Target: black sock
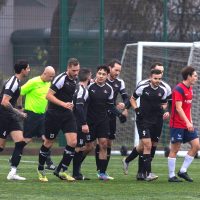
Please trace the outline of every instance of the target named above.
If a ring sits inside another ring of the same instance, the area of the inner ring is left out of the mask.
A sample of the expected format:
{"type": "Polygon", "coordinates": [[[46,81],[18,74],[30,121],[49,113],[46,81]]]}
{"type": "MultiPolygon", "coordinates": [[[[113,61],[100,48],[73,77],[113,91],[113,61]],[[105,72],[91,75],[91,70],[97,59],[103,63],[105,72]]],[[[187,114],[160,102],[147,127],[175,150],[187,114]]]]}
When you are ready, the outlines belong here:
{"type": "Polygon", "coordinates": [[[85,159],[87,155],[86,153],[85,155],[83,151],[83,153],[81,161],[81,165],[82,163],[85,159]]]}
{"type": "Polygon", "coordinates": [[[156,146],[152,146],[151,149],[151,154],[152,160],[154,158],[157,146],[156,148],[156,146]]]}
{"type": "Polygon", "coordinates": [[[0,151],[1,153],[4,149],[0,147],[0,151]]]}
{"type": "Polygon", "coordinates": [[[19,142],[17,142],[16,141],[15,146],[11,159],[11,166],[18,168],[16,167],[19,165],[23,151],[23,150],[26,145],[27,144],[23,141],[19,142]]]}
{"type": "Polygon", "coordinates": [[[46,161],[47,157],[49,153],[47,152],[49,152],[49,148],[48,148],[43,145],[42,145],[40,149],[39,156],[39,161],[38,170],[44,170],[44,165],[46,161]]]}
{"type": "Polygon", "coordinates": [[[74,156],[75,150],[75,148],[73,147],[71,147],[67,145],[65,148],[63,155],[63,157],[56,170],[58,172],[60,172],[62,168],[62,171],[66,171],[68,167],[70,164],[70,163],[74,156]]]}
{"type": "Polygon", "coordinates": [[[108,166],[108,164],[110,160],[111,150],[111,148],[107,148],[107,160],[106,169],[108,166]]]}
{"type": "Polygon", "coordinates": [[[83,151],[78,151],[80,152],[75,152],[73,160],[73,176],[77,176],[80,175],[81,172],[80,172],[82,161],[81,163],[83,155],[83,151]]]}
{"type": "Polygon", "coordinates": [[[139,154],[138,163],[138,173],[143,173],[144,167],[143,154],[139,154]]]}
{"type": "Polygon", "coordinates": [[[100,170],[99,157],[99,151],[100,149],[99,144],[96,144],[95,153],[95,157],[96,163],[97,171],[100,170]]]}
{"type": "Polygon", "coordinates": [[[139,154],[137,150],[136,149],[136,148],[137,147],[133,148],[132,152],[130,154],[125,160],[125,162],[129,163],[131,161],[135,159],[139,154]]]}
{"type": "Polygon", "coordinates": [[[99,161],[100,173],[105,173],[107,168],[106,164],[107,166],[107,160],[99,159],[99,161]]]}
{"type": "Polygon", "coordinates": [[[151,161],[152,159],[150,154],[143,154],[144,167],[144,171],[146,171],[147,175],[148,176],[151,171],[151,161]]]}
{"type": "Polygon", "coordinates": [[[46,161],[46,165],[50,165],[48,166],[53,165],[53,162],[51,158],[51,151],[49,150],[46,161]]]}

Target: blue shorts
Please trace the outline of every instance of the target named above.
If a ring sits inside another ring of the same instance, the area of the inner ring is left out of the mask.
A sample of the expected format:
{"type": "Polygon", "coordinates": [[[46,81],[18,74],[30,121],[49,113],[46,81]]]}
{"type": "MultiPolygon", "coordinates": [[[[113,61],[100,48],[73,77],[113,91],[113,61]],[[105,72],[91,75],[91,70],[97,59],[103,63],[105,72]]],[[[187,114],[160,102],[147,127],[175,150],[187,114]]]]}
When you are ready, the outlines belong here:
{"type": "Polygon", "coordinates": [[[198,138],[197,131],[197,129],[194,129],[194,132],[190,132],[186,129],[176,128],[170,128],[170,133],[171,143],[184,143],[189,142],[197,138],[198,138]]]}

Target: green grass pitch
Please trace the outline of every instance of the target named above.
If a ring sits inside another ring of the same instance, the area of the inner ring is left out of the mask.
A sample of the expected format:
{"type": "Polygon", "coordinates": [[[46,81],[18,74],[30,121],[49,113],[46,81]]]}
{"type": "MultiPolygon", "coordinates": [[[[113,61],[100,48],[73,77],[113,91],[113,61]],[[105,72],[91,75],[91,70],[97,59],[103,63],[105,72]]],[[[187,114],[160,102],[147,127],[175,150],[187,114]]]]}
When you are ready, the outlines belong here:
{"type": "MultiPolygon", "coordinates": [[[[152,168],[154,173],[155,173],[159,176],[158,180],[150,182],[140,181],[136,181],[135,177],[137,166],[136,160],[130,164],[129,170],[129,174],[125,176],[122,171],[121,161],[123,157],[119,156],[112,156],[108,169],[109,175],[114,177],[115,179],[111,181],[101,181],[97,179],[95,168],[95,160],[93,156],[88,156],[86,159],[82,170],[83,174],[92,179],[89,181],[84,181],[68,182],[60,180],[52,174],[52,172],[48,171],[47,176],[50,182],[42,183],[38,181],[36,172],[37,164],[37,156],[30,156],[24,155],[19,167],[18,173],[26,177],[27,181],[7,181],[6,177],[9,170],[8,160],[9,156],[0,156],[0,199],[5,200],[19,199],[20,200],[26,199],[27,200],[106,200],[142,200],[146,199],[151,200],[181,200],[200,199],[200,191],[199,187],[200,183],[200,159],[195,159],[188,171],[189,175],[195,179],[193,183],[186,182],[178,183],[168,183],[167,178],[167,159],[162,156],[156,156],[153,162],[152,168]]],[[[176,169],[178,170],[184,158],[177,158],[177,165],[176,169]]],[[[57,164],[61,157],[59,156],[54,156],[53,159],[57,164]]]]}

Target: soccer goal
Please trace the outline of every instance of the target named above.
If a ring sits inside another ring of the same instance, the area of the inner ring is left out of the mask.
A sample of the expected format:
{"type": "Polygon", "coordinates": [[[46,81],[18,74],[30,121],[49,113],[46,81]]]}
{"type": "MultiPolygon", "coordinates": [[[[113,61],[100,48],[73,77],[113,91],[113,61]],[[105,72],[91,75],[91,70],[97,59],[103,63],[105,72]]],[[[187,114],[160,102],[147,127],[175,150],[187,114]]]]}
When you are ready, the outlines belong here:
{"type": "MultiPolygon", "coordinates": [[[[163,63],[165,69],[164,74],[164,80],[173,88],[176,84],[182,80],[181,74],[180,72],[182,68],[188,65],[191,65],[198,71],[200,76],[200,43],[188,43],[166,42],[137,42],[139,43],[128,44],[125,46],[121,60],[122,64],[122,71],[120,76],[125,82],[127,91],[130,96],[139,81],[148,77],[150,71],[150,67],[153,62],[159,62],[163,63]]],[[[134,113],[132,109],[130,109],[128,120],[124,125],[118,124],[117,132],[118,132],[116,143],[120,143],[130,148],[133,144],[137,144],[139,140],[135,125],[135,118],[134,113]]],[[[200,92],[198,91],[200,88],[199,82],[194,88],[193,115],[193,120],[196,127],[199,128],[200,124],[200,92]]],[[[165,146],[168,146],[169,142],[169,131],[168,120],[164,124],[163,130],[159,146],[159,148],[163,150],[165,146]]]]}

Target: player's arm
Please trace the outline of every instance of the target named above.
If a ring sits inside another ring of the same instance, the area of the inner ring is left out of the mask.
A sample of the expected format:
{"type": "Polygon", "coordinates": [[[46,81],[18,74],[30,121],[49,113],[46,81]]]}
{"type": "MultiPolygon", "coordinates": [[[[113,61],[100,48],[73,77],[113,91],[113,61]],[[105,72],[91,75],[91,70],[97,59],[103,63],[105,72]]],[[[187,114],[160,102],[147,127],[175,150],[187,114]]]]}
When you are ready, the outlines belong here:
{"type": "Polygon", "coordinates": [[[89,132],[89,128],[87,124],[86,117],[86,113],[84,111],[84,105],[79,103],[77,103],[76,106],[76,111],[78,114],[80,123],[81,123],[82,128],[82,132],[87,133],[89,132]]]}
{"type": "Polygon", "coordinates": [[[9,111],[16,114],[17,116],[21,118],[25,118],[26,117],[26,113],[24,113],[17,109],[13,107],[11,103],[10,102],[10,101],[12,97],[7,95],[3,95],[2,102],[1,100],[1,105],[3,106],[9,111]]]}
{"type": "Polygon", "coordinates": [[[176,110],[181,118],[184,120],[189,131],[194,131],[194,129],[193,125],[189,120],[185,114],[185,113],[182,108],[182,101],[176,101],[175,106],[176,104],[176,110]]]}
{"type": "Polygon", "coordinates": [[[120,91],[121,97],[123,101],[123,103],[121,102],[118,103],[118,108],[124,110],[122,109],[127,109],[127,105],[129,104],[129,97],[127,93],[125,88],[125,84],[123,80],[121,80],[121,84],[120,91]]]}
{"type": "Polygon", "coordinates": [[[138,85],[136,89],[133,93],[133,94],[130,99],[130,103],[133,109],[134,109],[137,116],[137,117],[141,117],[140,109],[139,108],[137,104],[137,101],[136,100],[142,95],[143,91],[143,86],[142,88],[139,84],[139,87],[138,85]]]}
{"type": "Polygon", "coordinates": [[[82,128],[82,132],[85,133],[89,133],[89,128],[87,124],[86,117],[87,119],[87,114],[84,110],[84,107],[86,102],[88,98],[88,93],[86,92],[80,87],[77,93],[77,98],[75,106],[76,106],[76,111],[78,115],[79,120],[82,128]]]}
{"type": "Polygon", "coordinates": [[[109,111],[118,117],[121,123],[127,122],[126,121],[126,112],[124,111],[125,112],[121,112],[115,107],[114,103],[113,96],[114,93],[112,88],[111,87],[111,92],[107,102],[109,111]]]}
{"type": "Polygon", "coordinates": [[[34,89],[34,82],[31,80],[28,81],[22,86],[20,91],[20,95],[24,96],[34,89]]]}
{"type": "Polygon", "coordinates": [[[68,109],[72,110],[73,108],[73,103],[69,102],[64,102],[55,97],[56,92],[50,88],[48,91],[47,96],[46,94],[46,99],[51,102],[57,105],[65,108],[68,109]]]}
{"type": "Polygon", "coordinates": [[[19,96],[18,100],[17,101],[17,109],[23,110],[22,97],[23,96],[19,96]]]}

